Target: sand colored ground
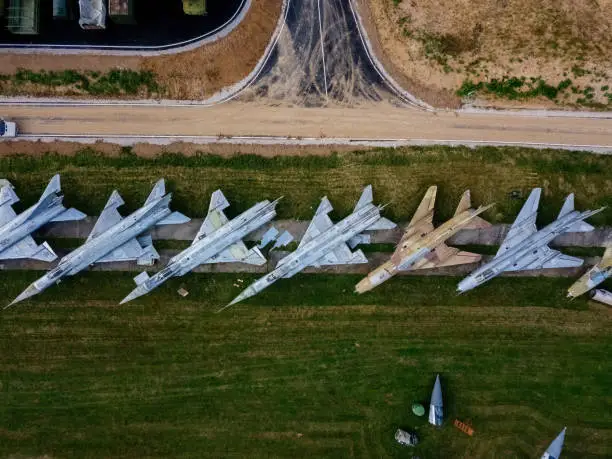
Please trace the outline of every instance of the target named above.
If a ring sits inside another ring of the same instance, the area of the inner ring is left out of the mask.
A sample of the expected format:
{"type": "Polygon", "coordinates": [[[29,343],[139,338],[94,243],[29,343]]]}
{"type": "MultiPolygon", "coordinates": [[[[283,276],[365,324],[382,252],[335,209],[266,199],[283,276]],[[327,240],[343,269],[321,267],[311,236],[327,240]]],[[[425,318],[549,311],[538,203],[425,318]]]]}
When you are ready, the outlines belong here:
{"type": "MultiPolygon", "coordinates": [[[[216,42],[185,53],[146,58],[126,56],[58,55],[36,54],[0,54],[0,73],[11,74],[22,68],[38,71],[42,70],[55,71],[71,69],[82,71],[91,71],[106,72],[116,68],[138,70],[152,70],[157,76],[157,81],[163,88],[161,97],[173,99],[202,99],[246,77],[262,56],[276,26],[282,2],[281,0],[254,0],[243,22],[228,36],[216,42]]],[[[66,88],[59,87],[53,88],[28,86],[28,94],[41,96],[65,94],[66,88]]]]}
{"type": "MultiPolygon", "coordinates": [[[[568,77],[573,85],[558,98],[557,105],[570,106],[608,105],[612,96],[612,74],[608,74],[612,47],[609,37],[612,30],[612,0],[589,1],[583,0],[440,0],[433,1],[414,0],[373,0],[367,3],[371,20],[370,34],[376,40],[395,73],[414,83],[413,92],[434,104],[454,94],[466,78],[475,82],[505,77],[542,78],[547,84],[556,85],[568,77]],[[593,92],[593,96],[586,97],[585,90],[593,92]]],[[[528,106],[551,106],[556,104],[543,98],[509,103],[495,100],[493,105],[528,106]]],[[[452,100],[445,105],[452,106],[452,100]]]]}

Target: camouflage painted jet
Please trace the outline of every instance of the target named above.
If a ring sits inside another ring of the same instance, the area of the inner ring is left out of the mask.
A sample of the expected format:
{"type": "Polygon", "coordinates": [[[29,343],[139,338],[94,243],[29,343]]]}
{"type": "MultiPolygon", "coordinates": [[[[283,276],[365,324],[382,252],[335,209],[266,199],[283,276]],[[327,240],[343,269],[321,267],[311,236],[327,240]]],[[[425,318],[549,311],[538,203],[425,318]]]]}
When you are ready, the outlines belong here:
{"type": "Polygon", "coordinates": [[[46,242],[38,246],[30,234],[49,222],[72,221],[84,219],[86,215],[75,209],[66,209],[62,204],[63,196],[61,195],[60,176],[56,174],[51,180],[37,203],[20,214],[16,214],[11,206],[20,200],[9,183],[0,189],[0,260],[15,259],[32,259],[50,262],[58,257],[46,242]]]}
{"type": "Polygon", "coordinates": [[[612,276],[612,244],[607,247],[600,262],[591,269],[573,284],[568,290],[568,297],[575,298],[594,288],[608,278],[612,276]]]}
{"type": "Polygon", "coordinates": [[[267,200],[258,203],[230,221],[222,211],[229,207],[229,203],[221,191],[217,190],[212,195],[207,215],[191,246],[172,258],[166,267],[151,277],[145,271],[134,278],[137,286],[129,295],[122,300],[122,305],[151,291],[172,277],[183,276],[202,264],[230,262],[240,262],[260,266],[266,263],[266,259],[257,247],[248,249],[242,240],[245,236],[271,221],[276,215],[275,207],[279,200],[271,202],[267,200]]]}
{"type": "Polygon", "coordinates": [[[446,246],[445,241],[460,230],[466,228],[485,228],[491,225],[478,216],[493,205],[482,206],[477,209],[471,208],[470,190],[465,191],[453,217],[439,227],[434,229],[432,221],[437,190],[437,186],[432,186],[427,191],[415,214],[406,228],[402,238],[390,260],[373,271],[365,278],[358,283],[355,289],[356,293],[363,293],[372,289],[389,279],[400,271],[414,270],[471,263],[475,263],[481,260],[481,255],[463,251],[446,246]]]}
{"type": "Polygon", "coordinates": [[[604,208],[579,212],[574,209],[574,194],[569,194],[556,220],[540,230],[536,226],[537,211],[541,194],[541,188],[535,188],[531,193],[512,226],[494,258],[473,272],[458,284],[457,291],[463,293],[474,288],[507,271],[535,270],[549,268],[559,268],[580,267],[583,263],[582,259],[566,255],[550,248],[548,244],[556,237],[567,232],[587,232],[592,231],[593,227],[582,220],[601,212],[604,208]]]}
{"type": "Polygon", "coordinates": [[[280,279],[292,277],[309,266],[319,267],[325,265],[338,265],[367,263],[367,259],[361,250],[352,252],[349,246],[353,247],[360,241],[361,233],[365,231],[392,229],[397,225],[380,215],[383,206],[373,205],[372,186],[367,186],[364,190],[352,213],[338,223],[334,224],[327,214],[333,209],[327,197],[323,198],[297,249],[284,258],[280,260],[275,269],[249,286],[230,303],[226,307],[253,296],[260,292],[280,279]]]}
{"type": "Polygon", "coordinates": [[[160,256],[153,246],[151,236],[145,233],[152,227],[156,225],[181,224],[191,220],[180,213],[170,211],[169,206],[172,195],[166,193],[163,179],[156,183],[144,206],[125,218],[120,215],[117,208],[125,203],[117,191],[113,191],[104,209],[85,243],[61,259],[56,267],[33,283],[12,302],[10,306],[40,293],[63,278],[77,274],[95,263],[99,263],[123,261],[135,261],[139,264],[150,264],[160,256]]]}

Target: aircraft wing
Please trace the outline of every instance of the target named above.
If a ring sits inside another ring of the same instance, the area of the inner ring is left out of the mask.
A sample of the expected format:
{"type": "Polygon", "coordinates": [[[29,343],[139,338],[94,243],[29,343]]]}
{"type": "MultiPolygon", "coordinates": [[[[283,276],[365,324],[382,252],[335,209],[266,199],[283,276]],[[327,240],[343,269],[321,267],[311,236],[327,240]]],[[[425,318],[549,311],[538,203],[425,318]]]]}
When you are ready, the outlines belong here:
{"type": "Polygon", "coordinates": [[[527,257],[522,260],[517,261],[515,264],[506,269],[506,271],[513,271],[532,270],[554,268],[565,268],[580,267],[584,263],[583,259],[566,255],[558,251],[545,246],[538,249],[537,258],[527,257]]]}
{"type": "Polygon", "coordinates": [[[499,256],[537,231],[536,223],[537,213],[541,192],[541,188],[536,188],[531,193],[529,197],[523,206],[520,212],[499,249],[495,257],[499,256]]]}
{"type": "Polygon", "coordinates": [[[139,259],[143,254],[144,250],[143,248],[136,238],[132,238],[132,239],[120,246],[116,248],[112,251],[103,257],[97,260],[96,263],[101,263],[125,261],[131,261],[139,259]]]}
{"type": "Polygon", "coordinates": [[[57,255],[53,251],[47,243],[43,243],[39,247],[31,236],[27,236],[2,252],[0,252],[0,259],[32,259],[50,262],[56,259],[57,255]]]}
{"type": "Polygon", "coordinates": [[[465,264],[476,263],[480,261],[482,256],[479,254],[463,251],[453,247],[450,247],[445,244],[441,244],[420,260],[406,270],[413,270],[437,268],[465,264]]]}
{"type": "Polygon", "coordinates": [[[88,242],[106,231],[113,226],[121,221],[123,218],[116,209],[125,203],[117,191],[113,191],[106,205],[95,224],[86,242],[88,242]]]}
{"type": "Polygon", "coordinates": [[[13,220],[17,216],[12,207],[13,204],[20,202],[11,185],[5,185],[0,190],[0,227],[1,227],[13,220]]]}
{"type": "Polygon", "coordinates": [[[333,226],[333,223],[327,214],[332,210],[331,204],[325,196],[322,200],[316,212],[299,244],[298,248],[301,247],[308,242],[324,232],[333,226]]]}
{"type": "Polygon", "coordinates": [[[250,264],[258,266],[264,265],[267,260],[256,246],[249,250],[243,242],[241,241],[233,244],[228,247],[215,256],[205,261],[203,264],[233,262],[238,262],[250,264]]]}
{"type": "Polygon", "coordinates": [[[212,194],[210,203],[208,213],[201,226],[194,240],[194,243],[225,225],[229,221],[222,209],[229,207],[229,203],[221,191],[217,190],[212,194]]]}
{"type": "Polygon", "coordinates": [[[346,243],[342,243],[329,252],[312,264],[312,266],[316,267],[330,265],[340,265],[355,264],[368,263],[367,259],[361,250],[359,250],[352,252],[346,243]]]}
{"type": "Polygon", "coordinates": [[[403,241],[413,236],[418,233],[425,234],[429,233],[434,230],[433,223],[433,219],[435,203],[437,192],[437,186],[431,186],[427,191],[406,229],[401,241],[403,241]]]}

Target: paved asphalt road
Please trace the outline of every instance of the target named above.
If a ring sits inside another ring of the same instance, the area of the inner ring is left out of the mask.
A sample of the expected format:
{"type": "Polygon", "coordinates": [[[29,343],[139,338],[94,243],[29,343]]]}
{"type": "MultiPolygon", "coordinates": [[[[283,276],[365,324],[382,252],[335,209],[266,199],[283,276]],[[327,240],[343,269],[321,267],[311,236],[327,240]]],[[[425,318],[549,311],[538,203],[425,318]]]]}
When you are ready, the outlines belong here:
{"type": "Polygon", "coordinates": [[[273,107],[264,105],[233,102],[212,107],[114,106],[2,106],[2,115],[16,121],[22,134],[39,135],[89,135],[102,137],[115,135],[136,136],[286,136],[324,138],[377,139],[402,139],[438,141],[545,144],[595,147],[602,146],[612,150],[612,118],[592,119],[568,116],[560,117],[545,117],[525,116],[500,112],[481,114],[449,112],[432,113],[391,106],[384,103],[352,108],[338,107],[273,107]]]}

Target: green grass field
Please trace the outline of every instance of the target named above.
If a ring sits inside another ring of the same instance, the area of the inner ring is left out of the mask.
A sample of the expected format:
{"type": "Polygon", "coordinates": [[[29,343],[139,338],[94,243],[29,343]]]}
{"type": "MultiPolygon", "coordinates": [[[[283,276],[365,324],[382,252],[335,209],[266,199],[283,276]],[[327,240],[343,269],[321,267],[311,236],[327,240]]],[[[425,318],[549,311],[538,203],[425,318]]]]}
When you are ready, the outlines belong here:
{"type": "MultiPolygon", "coordinates": [[[[610,395],[612,338],[610,310],[581,299],[569,302],[563,297],[569,279],[498,279],[468,295],[454,296],[455,278],[401,278],[359,298],[349,293],[358,276],[300,275],[277,284],[250,301],[218,315],[212,312],[240,291],[233,285],[240,276],[246,284],[254,278],[243,275],[194,275],[170,281],[153,294],[122,308],[116,302],[133,287],[128,273],[84,273],[49,290],[32,301],[0,314],[0,456],[5,457],[349,457],[412,457],[412,451],[396,445],[392,436],[397,427],[416,429],[423,443],[413,452],[422,458],[536,458],[564,425],[569,426],[563,458],[603,458],[612,456],[612,399],[610,395]],[[435,374],[442,374],[447,420],[439,431],[409,412],[414,400],[427,404],[435,374]],[[471,439],[450,425],[455,418],[471,422],[477,433],[471,439]],[[175,291],[182,284],[192,293],[181,299],[175,291]]],[[[38,275],[32,272],[2,272],[0,276],[0,297],[11,299],[38,275]]]]}
{"type": "MultiPolygon", "coordinates": [[[[456,278],[400,277],[361,297],[351,294],[358,276],[302,275],[279,282],[251,300],[221,314],[213,314],[255,278],[245,274],[190,275],[168,282],[152,294],[120,308],[118,303],[133,287],[130,273],[80,273],[27,302],[0,313],[0,457],[123,458],[158,457],[249,457],[371,458],[392,457],[449,458],[538,458],[564,425],[569,427],[563,459],[612,457],[612,364],[611,310],[582,298],[567,302],[565,292],[573,279],[529,278],[499,278],[466,295],[455,296],[456,278]],[[442,429],[435,429],[409,411],[413,401],[427,404],[436,373],[442,374],[447,420],[442,429]],[[395,428],[415,429],[423,442],[415,451],[398,446],[393,439],[395,428]],[[471,422],[476,433],[472,439],[451,426],[454,418],[471,422]],[[187,299],[176,295],[180,285],[190,290],[187,299]]],[[[174,196],[173,208],[193,217],[204,216],[212,191],[221,187],[231,202],[230,217],[262,199],[286,195],[279,207],[279,218],[311,218],[321,196],[327,194],[336,208],[334,218],[348,214],[364,185],[372,182],[377,202],[391,202],[384,215],[399,221],[410,219],[428,185],[439,184],[438,221],[451,216],[463,190],[471,187],[475,203],[499,203],[486,217],[493,222],[512,222],[523,202],[508,195],[516,189],[525,197],[532,186],[545,188],[540,217],[543,223],[555,217],[567,192],[575,191],[578,208],[612,205],[612,158],[579,153],[487,148],[474,150],[434,147],[316,156],[264,158],[248,155],[225,158],[204,154],[191,157],[167,154],[154,159],[139,158],[126,149],[118,158],[103,157],[88,149],[75,156],[0,157],[0,176],[12,180],[25,208],[37,200],[51,174],[61,173],[67,204],[96,216],[115,187],[127,201],[123,214],[140,206],[156,178],[165,177],[174,196]]],[[[0,271],[0,299],[8,303],[41,273],[0,271]]],[[[596,225],[612,225],[612,211],[591,219],[596,225]]]]}
{"type": "MultiPolygon", "coordinates": [[[[278,208],[279,218],[310,219],[322,196],[327,194],[335,208],[334,217],[344,216],[353,208],[364,185],[373,184],[376,202],[390,203],[385,212],[386,216],[398,220],[409,220],[429,185],[439,185],[436,219],[445,219],[452,215],[462,192],[470,188],[475,205],[493,202],[498,204],[485,215],[491,222],[512,222],[532,187],[541,186],[545,191],[540,210],[540,220],[547,223],[556,216],[566,195],[572,191],[576,193],[576,204],[579,208],[612,205],[612,157],[575,152],[520,149],[481,148],[477,149],[437,147],[416,148],[387,149],[322,156],[286,156],[267,158],[251,155],[239,155],[227,158],[204,154],[188,157],[177,154],[166,154],[153,159],[139,158],[128,149],[118,157],[106,157],[87,149],[73,157],[50,154],[42,157],[18,156],[0,158],[0,176],[12,180],[25,207],[37,200],[52,173],[61,173],[66,202],[91,215],[98,215],[113,189],[118,189],[126,201],[125,211],[137,209],[147,196],[155,180],[162,177],[167,179],[168,189],[174,192],[174,208],[192,217],[202,217],[207,210],[211,192],[221,187],[231,203],[230,214],[238,213],[260,200],[285,196],[278,208]],[[521,198],[510,198],[511,191],[520,191],[521,198]]],[[[612,224],[612,212],[605,212],[592,218],[595,224],[612,224]]]]}

